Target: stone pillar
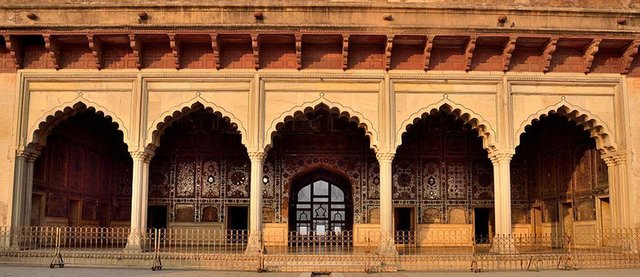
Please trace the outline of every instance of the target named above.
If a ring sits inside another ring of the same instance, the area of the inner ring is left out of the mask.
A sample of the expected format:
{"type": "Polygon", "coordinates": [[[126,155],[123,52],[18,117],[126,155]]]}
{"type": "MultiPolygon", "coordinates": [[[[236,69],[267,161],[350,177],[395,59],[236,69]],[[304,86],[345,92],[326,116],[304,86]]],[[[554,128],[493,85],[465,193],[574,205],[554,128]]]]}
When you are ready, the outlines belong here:
{"type": "Polygon", "coordinates": [[[127,244],[126,249],[131,251],[138,252],[142,251],[142,247],[144,244],[144,239],[146,235],[146,224],[147,220],[146,216],[148,207],[148,195],[149,165],[153,154],[149,151],[134,151],[130,152],[133,160],[132,190],[131,203],[131,218],[130,233],[127,244]]]}
{"type": "Polygon", "coordinates": [[[262,252],[262,219],[263,197],[263,163],[266,156],[265,152],[249,152],[249,156],[251,161],[250,190],[250,214],[249,236],[248,245],[246,251],[247,254],[256,254],[262,252]]]}
{"type": "Polygon", "coordinates": [[[20,230],[25,227],[28,227],[30,223],[30,213],[33,181],[34,163],[38,154],[28,150],[26,151],[17,151],[16,154],[14,174],[11,222],[12,233],[15,234],[12,239],[7,238],[7,239],[4,243],[8,245],[9,244],[15,247],[19,246],[18,236],[16,236],[20,230]]]}
{"type": "Polygon", "coordinates": [[[31,209],[32,205],[33,183],[35,162],[38,156],[34,155],[29,155],[26,161],[25,191],[24,198],[24,205],[23,226],[27,227],[31,226],[31,209]]]}
{"type": "Polygon", "coordinates": [[[626,157],[626,154],[621,152],[614,152],[601,156],[607,165],[609,178],[609,192],[611,201],[612,215],[612,228],[629,228],[633,227],[631,217],[632,206],[630,190],[628,180],[629,168],[626,157]]]}
{"type": "Polygon", "coordinates": [[[512,233],[511,214],[511,195],[510,164],[513,154],[509,153],[497,152],[489,155],[493,164],[494,180],[494,202],[495,224],[495,236],[491,251],[498,253],[512,253],[516,251],[510,237],[512,233]]]}
{"type": "Polygon", "coordinates": [[[380,216],[380,237],[379,254],[388,256],[393,255],[397,255],[397,251],[395,247],[394,238],[393,215],[392,186],[393,188],[392,177],[392,164],[395,153],[376,153],[380,168],[380,216]]]}
{"type": "Polygon", "coordinates": [[[28,155],[22,151],[21,153],[17,153],[15,161],[14,170],[13,195],[12,204],[11,227],[16,230],[24,226],[25,202],[24,196],[26,188],[26,172],[28,167],[27,162],[28,155]]]}

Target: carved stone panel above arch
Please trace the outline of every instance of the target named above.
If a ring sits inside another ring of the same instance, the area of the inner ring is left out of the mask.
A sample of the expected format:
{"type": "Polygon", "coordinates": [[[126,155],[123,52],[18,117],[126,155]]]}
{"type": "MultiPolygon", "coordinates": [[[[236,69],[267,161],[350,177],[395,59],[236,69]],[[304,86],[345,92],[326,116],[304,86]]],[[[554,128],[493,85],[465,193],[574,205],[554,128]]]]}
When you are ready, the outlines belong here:
{"type": "Polygon", "coordinates": [[[55,120],[61,120],[59,117],[79,109],[91,109],[102,114],[116,124],[122,133],[125,144],[129,145],[132,138],[132,120],[131,116],[132,100],[131,94],[134,88],[134,81],[133,76],[118,76],[117,79],[105,74],[102,79],[94,79],[88,75],[77,74],[73,75],[57,74],[49,76],[45,74],[27,74],[23,75],[24,88],[22,92],[23,104],[16,120],[23,122],[21,133],[17,140],[18,147],[24,147],[31,143],[44,144],[46,137],[45,129],[55,127],[55,120]]]}
{"type": "Polygon", "coordinates": [[[379,102],[380,92],[383,88],[383,83],[381,79],[332,79],[328,78],[322,78],[268,79],[264,79],[265,109],[264,121],[265,125],[265,131],[262,135],[262,147],[269,147],[272,142],[271,134],[277,130],[277,125],[285,121],[287,117],[291,117],[297,112],[302,112],[308,108],[314,108],[320,105],[324,105],[330,109],[337,109],[341,116],[348,116],[348,119],[357,121],[361,127],[365,128],[366,134],[370,139],[371,149],[377,149],[381,138],[379,133],[380,127],[379,102]]]}
{"type": "Polygon", "coordinates": [[[520,135],[525,132],[525,128],[542,117],[555,113],[561,114],[580,125],[586,130],[590,132],[592,137],[596,139],[597,148],[602,150],[611,151],[624,146],[624,130],[620,130],[618,123],[623,119],[622,108],[619,104],[619,79],[615,78],[600,79],[588,78],[544,78],[538,79],[534,78],[530,80],[512,80],[509,84],[513,114],[513,147],[520,145],[520,135]]]}
{"type": "Polygon", "coordinates": [[[249,140],[250,112],[249,96],[251,89],[252,79],[248,78],[202,79],[185,78],[181,79],[171,78],[150,78],[145,80],[145,84],[148,101],[147,113],[142,135],[145,145],[157,144],[157,140],[154,136],[154,131],[158,130],[159,124],[165,123],[166,119],[175,116],[175,113],[181,113],[185,108],[191,109],[193,105],[201,105],[230,119],[231,122],[237,125],[238,130],[242,135],[242,143],[249,148],[250,138],[249,140]]]}
{"type": "Polygon", "coordinates": [[[401,138],[407,127],[413,123],[415,119],[419,119],[423,114],[444,109],[471,124],[478,132],[478,136],[483,138],[483,148],[488,149],[495,148],[499,140],[497,129],[499,116],[496,108],[499,79],[491,78],[481,78],[477,80],[470,80],[458,79],[454,76],[450,76],[453,80],[449,81],[435,80],[393,80],[391,85],[395,102],[395,123],[394,144],[397,148],[402,142],[401,138]]]}

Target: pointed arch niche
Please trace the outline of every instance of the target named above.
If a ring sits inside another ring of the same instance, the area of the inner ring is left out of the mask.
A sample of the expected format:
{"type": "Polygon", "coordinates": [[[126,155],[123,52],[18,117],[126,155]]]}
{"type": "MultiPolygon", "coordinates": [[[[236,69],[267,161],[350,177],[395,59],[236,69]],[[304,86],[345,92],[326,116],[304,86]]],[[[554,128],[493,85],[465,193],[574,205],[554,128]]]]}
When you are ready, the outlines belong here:
{"type": "Polygon", "coordinates": [[[379,182],[379,168],[371,140],[372,132],[368,130],[369,126],[350,113],[323,103],[319,103],[314,106],[304,108],[289,115],[282,116],[282,121],[273,124],[273,131],[269,133],[272,142],[267,147],[267,155],[264,166],[264,174],[269,181],[265,185],[264,199],[265,203],[263,215],[265,223],[277,223],[287,225],[289,218],[289,204],[292,196],[290,191],[293,179],[301,174],[318,169],[322,172],[333,172],[342,176],[349,181],[352,186],[350,190],[353,196],[353,213],[350,217],[354,224],[367,223],[371,220],[368,211],[377,207],[379,200],[377,193],[379,182]]]}
{"type": "Polygon", "coordinates": [[[32,185],[26,182],[26,217],[29,221],[24,225],[37,225],[98,226],[102,227],[115,226],[125,226],[129,224],[131,201],[132,160],[124,140],[124,131],[120,129],[121,123],[108,113],[93,106],[89,106],[83,102],[78,102],[73,105],[62,108],[44,118],[33,133],[33,138],[27,149],[36,149],[40,155],[34,158],[32,185]]]}
{"type": "Polygon", "coordinates": [[[408,231],[428,225],[448,224],[442,228],[464,232],[476,231],[476,237],[489,237],[494,235],[490,220],[494,205],[493,200],[493,166],[488,157],[487,149],[491,149],[493,132],[489,124],[469,113],[448,104],[443,104],[438,107],[425,109],[406,126],[406,131],[402,133],[393,163],[393,194],[394,206],[410,208],[412,224],[402,223],[402,210],[396,208],[395,221],[396,231],[408,231]],[[479,222],[480,212],[485,217],[479,222]],[[403,230],[399,230],[397,226],[405,226],[403,230]]]}
{"type": "Polygon", "coordinates": [[[186,106],[164,117],[151,132],[151,138],[148,147],[155,150],[150,163],[149,174],[149,210],[150,228],[170,228],[176,226],[185,226],[206,225],[212,228],[225,229],[248,229],[247,221],[250,191],[250,162],[239,125],[224,113],[199,102],[186,106]]]}
{"type": "Polygon", "coordinates": [[[612,228],[612,204],[617,201],[610,198],[610,170],[601,155],[610,151],[615,151],[616,147],[612,141],[608,127],[604,125],[593,115],[585,111],[574,109],[564,103],[530,116],[527,122],[522,124],[515,139],[516,151],[511,161],[512,201],[513,224],[529,229],[535,234],[569,235],[575,232],[593,232],[593,230],[612,228]]]}

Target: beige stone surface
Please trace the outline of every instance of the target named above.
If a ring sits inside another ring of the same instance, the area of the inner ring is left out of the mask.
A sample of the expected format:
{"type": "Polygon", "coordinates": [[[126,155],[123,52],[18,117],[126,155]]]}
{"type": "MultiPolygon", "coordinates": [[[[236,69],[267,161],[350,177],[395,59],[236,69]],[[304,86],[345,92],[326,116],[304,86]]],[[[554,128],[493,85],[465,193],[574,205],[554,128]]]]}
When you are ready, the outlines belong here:
{"type": "Polygon", "coordinates": [[[10,223],[11,217],[11,205],[13,189],[13,163],[15,155],[14,148],[15,143],[14,138],[15,123],[14,116],[15,96],[17,75],[14,73],[0,73],[0,107],[0,225],[6,226],[10,223]]]}
{"type": "MultiPolygon", "coordinates": [[[[629,201],[635,204],[631,211],[636,211],[640,210],[640,111],[638,110],[640,106],[640,78],[627,78],[627,84],[629,100],[628,104],[629,108],[629,121],[630,151],[630,157],[628,157],[631,163],[631,178],[630,183],[634,193],[631,194],[629,201]]],[[[640,228],[640,213],[636,212],[632,212],[635,216],[635,226],[640,228]]]]}
{"type": "MultiPolygon", "coordinates": [[[[17,146],[23,150],[32,140],[33,133],[45,119],[56,112],[80,102],[103,112],[117,122],[131,151],[139,144],[148,145],[153,142],[153,133],[161,123],[197,102],[227,117],[237,124],[248,150],[269,147],[271,136],[277,125],[297,113],[322,103],[365,125],[373,148],[382,151],[391,151],[400,144],[402,134],[416,117],[445,105],[463,115],[476,126],[480,126],[488,135],[485,147],[491,150],[512,152],[526,126],[551,111],[563,107],[576,118],[594,121],[599,133],[607,134],[610,138],[598,146],[623,151],[628,144],[632,153],[637,153],[637,113],[630,112],[631,138],[626,138],[628,127],[621,123],[625,118],[625,90],[628,86],[630,98],[629,107],[635,107],[640,100],[637,93],[640,82],[630,78],[624,87],[620,75],[546,74],[509,73],[504,74],[437,72],[426,74],[371,73],[356,71],[350,74],[322,71],[286,72],[242,70],[205,73],[189,70],[160,72],[156,71],[125,72],[121,73],[67,70],[60,72],[41,70],[21,70],[18,75],[6,74],[2,75],[11,85],[5,88],[11,96],[25,95],[25,100],[14,120],[13,97],[3,98],[6,131],[19,119],[28,123],[18,132],[9,131],[2,133],[8,159],[1,164],[10,172],[12,154],[10,146],[12,133],[22,134],[17,146]],[[24,77],[24,89],[16,90],[13,78],[24,77]]],[[[8,196],[13,183],[9,175],[2,175],[2,187],[8,196]]],[[[636,195],[637,170],[631,170],[633,175],[631,191],[636,195]]],[[[11,197],[2,196],[6,204],[11,197]]],[[[631,168],[639,167],[634,163],[631,168]]]]}

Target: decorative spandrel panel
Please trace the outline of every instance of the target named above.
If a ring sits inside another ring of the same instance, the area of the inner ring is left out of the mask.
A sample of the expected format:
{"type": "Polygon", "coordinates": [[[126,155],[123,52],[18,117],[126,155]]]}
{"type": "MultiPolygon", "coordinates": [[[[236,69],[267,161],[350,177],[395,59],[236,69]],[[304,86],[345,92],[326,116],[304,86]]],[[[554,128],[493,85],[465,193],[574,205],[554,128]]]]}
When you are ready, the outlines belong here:
{"type": "Polygon", "coordinates": [[[160,144],[150,165],[149,196],[150,205],[168,206],[170,222],[223,222],[225,217],[226,205],[249,205],[250,173],[250,163],[246,149],[241,143],[240,134],[234,125],[218,115],[204,109],[198,109],[178,119],[166,130],[161,139],[160,144]]]}
{"type": "MultiPolygon", "coordinates": [[[[110,121],[92,111],[83,111],[54,127],[47,138],[47,143],[35,163],[33,189],[34,195],[44,195],[44,217],[68,218],[68,224],[108,226],[114,221],[128,221],[130,216],[132,160],[122,139],[122,134],[117,131],[110,121]],[[73,213],[69,213],[71,203],[81,203],[79,212],[79,221],[73,213]]],[[[45,224],[37,212],[31,222],[36,225],[45,224]]]]}
{"type": "Polygon", "coordinates": [[[482,142],[475,131],[454,116],[443,111],[427,115],[410,127],[403,137],[402,145],[398,149],[394,162],[393,182],[394,188],[394,205],[416,205],[417,211],[418,223],[471,223],[471,215],[473,207],[491,207],[493,203],[493,166],[489,160],[486,152],[482,147],[482,142]]]}
{"type": "MultiPolygon", "coordinates": [[[[519,183],[523,180],[527,181],[529,203],[543,206],[543,222],[557,222],[562,219],[558,209],[560,203],[571,203],[572,215],[571,220],[587,221],[595,220],[595,197],[605,197],[608,193],[608,182],[607,169],[595,146],[595,142],[583,128],[575,123],[559,115],[549,115],[527,128],[511,164],[512,168],[512,184],[519,183]]],[[[516,195],[512,186],[512,198],[516,195]]]]}

